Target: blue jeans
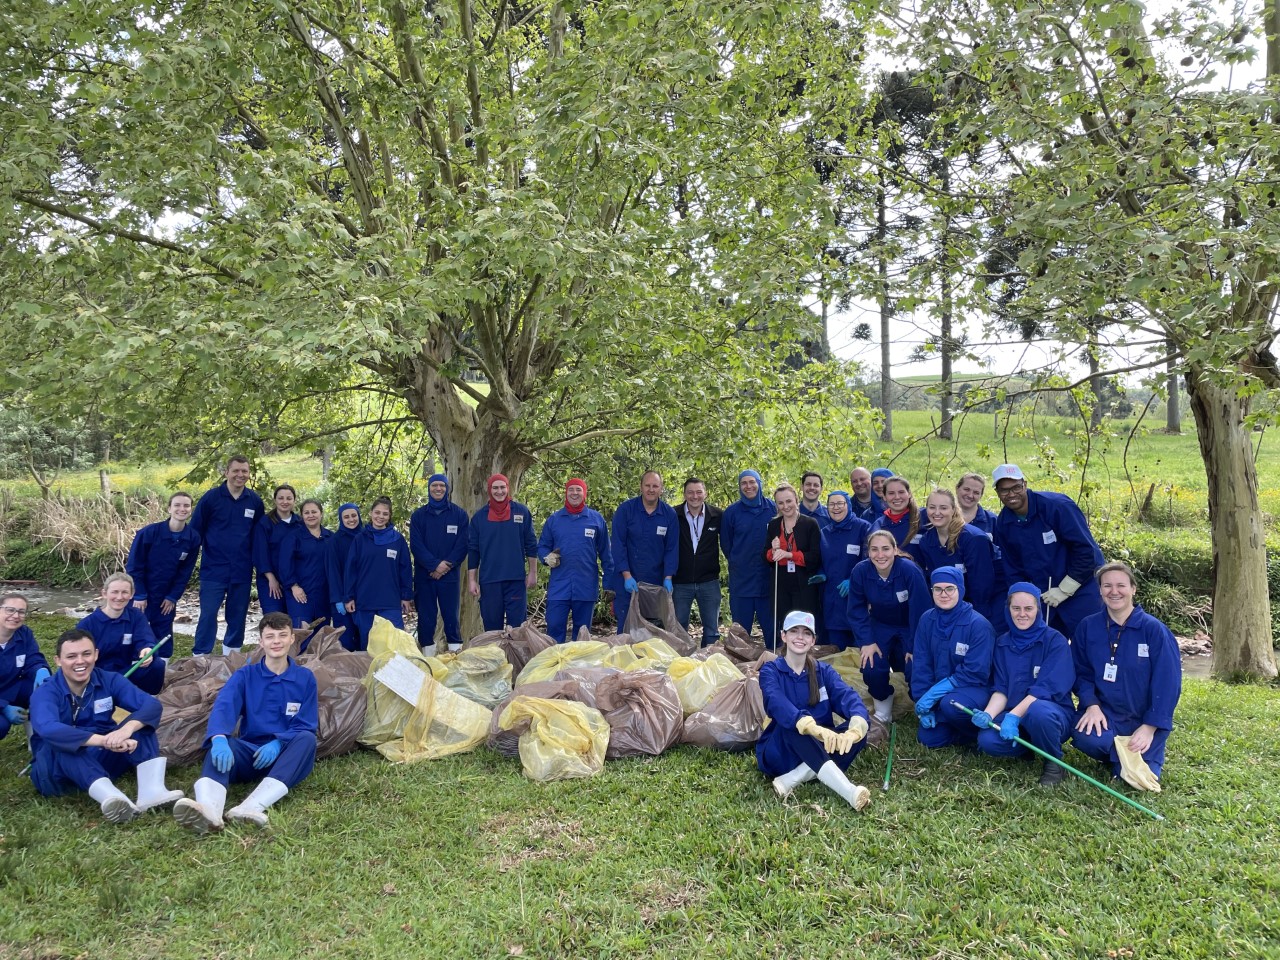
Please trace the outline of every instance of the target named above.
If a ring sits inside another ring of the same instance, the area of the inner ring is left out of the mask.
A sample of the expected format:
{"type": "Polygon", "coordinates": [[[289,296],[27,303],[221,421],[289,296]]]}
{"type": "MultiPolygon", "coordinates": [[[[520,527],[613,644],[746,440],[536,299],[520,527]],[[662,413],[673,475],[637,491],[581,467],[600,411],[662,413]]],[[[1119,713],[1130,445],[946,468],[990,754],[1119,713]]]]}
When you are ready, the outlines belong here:
{"type": "Polygon", "coordinates": [[[697,583],[673,583],[673,598],[677,620],[684,629],[688,630],[692,605],[696,599],[699,617],[703,627],[702,646],[711,645],[719,640],[719,616],[722,599],[719,579],[697,583]]]}
{"type": "Polygon", "coordinates": [[[248,582],[232,584],[201,579],[199,587],[200,614],[194,639],[193,654],[212,654],[217,637],[217,614],[225,599],[225,617],[226,627],[223,643],[230,648],[239,648],[244,644],[245,622],[249,605],[251,589],[248,582]]]}

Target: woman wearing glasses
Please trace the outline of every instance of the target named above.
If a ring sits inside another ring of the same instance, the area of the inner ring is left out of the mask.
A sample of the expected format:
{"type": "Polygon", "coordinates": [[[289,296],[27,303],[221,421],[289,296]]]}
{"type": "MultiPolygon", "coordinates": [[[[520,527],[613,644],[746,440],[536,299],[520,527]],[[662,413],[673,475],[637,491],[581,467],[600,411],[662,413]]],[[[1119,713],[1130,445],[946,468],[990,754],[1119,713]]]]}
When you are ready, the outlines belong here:
{"type": "Polygon", "coordinates": [[[972,710],[980,710],[990,700],[992,660],[995,638],[992,625],[965,600],[964,574],[955,566],[940,566],[931,573],[931,594],[934,606],[920,618],[914,641],[914,664],[910,686],[919,723],[918,738],[922,745],[932,748],[973,743],[978,735],[969,716],[955,706],[957,702],[972,710]]]}
{"type": "Polygon", "coordinates": [[[49,679],[50,673],[47,662],[40,650],[31,629],[25,624],[28,602],[21,594],[10,593],[0,596],[0,740],[7,736],[11,726],[26,722],[32,690],[49,679]]]}

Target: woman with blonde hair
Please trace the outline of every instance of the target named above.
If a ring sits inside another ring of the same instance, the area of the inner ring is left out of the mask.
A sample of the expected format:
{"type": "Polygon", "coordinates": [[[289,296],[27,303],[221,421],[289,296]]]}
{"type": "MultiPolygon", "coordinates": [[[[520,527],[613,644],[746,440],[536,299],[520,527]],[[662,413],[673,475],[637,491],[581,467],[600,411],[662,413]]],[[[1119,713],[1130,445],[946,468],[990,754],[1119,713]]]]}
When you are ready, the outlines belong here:
{"type": "Polygon", "coordinates": [[[921,532],[920,538],[910,551],[920,564],[926,577],[942,566],[955,566],[964,576],[967,601],[990,622],[1003,622],[1003,591],[996,569],[994,549],[990,540],[978,529],[965,523],[954,494],[945,488],[935,488],[926,499],[927,524],[921,532]]]}
{"type": "MultiPolygon", "coordinates": [[[[151,656],[158,643],[145,614],[132,605],[135,590],[133,578],[127,574],[118,572],[107,577],[102,586],[101,601],[98,609],[80,621],[76,627],[87,632],[94,638],[98,653],[97,668],[122,675],[139,660],[145,662],[127,678],[138,688],[151,695],[158,694],[163,686],[167,662],[161,656],[151,656]]],[[[165,645],[171,651],[171,642],[165,645]]]]}
{"type": "Polygon", "coordinates": [[[767,524],[765,559],[772,567],[772,624],[767,636],[771,650],[781,634],[779,611],[801,610],[818,616],[820,607],[817,584],[821,582],[822,556],[820,528],[817,521],[799,512],[799,496],[793,486],[785,482],[776,487],[774,499],[779,513],[767,524]]]}

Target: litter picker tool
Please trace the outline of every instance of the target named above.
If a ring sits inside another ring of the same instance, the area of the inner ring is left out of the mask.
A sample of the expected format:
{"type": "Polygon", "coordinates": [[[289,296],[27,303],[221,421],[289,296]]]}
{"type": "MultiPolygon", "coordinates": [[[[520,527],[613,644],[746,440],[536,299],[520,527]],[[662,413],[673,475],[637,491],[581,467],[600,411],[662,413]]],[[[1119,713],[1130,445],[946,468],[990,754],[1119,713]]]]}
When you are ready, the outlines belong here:
{"type": "Polygon", "coordinates": [[[889,790],[895,743],[897,722],[891,720],[889,736],[889,744],[888,755],[882,790],[886,792],[889,790]]]}
{"type": "MultiPolygon", "coordinates": [[[[1164,821],[1164,817],[1145,806],[1122,794],[1105,784],[1046,752],[1020,737],[1014,737],[1015,741],[1047,760],[1051,761],[1068,772],[1084,780],[1114,797],[1159,821],[1164,821]]],[[[951,704],[971,717],[977,712],[953,700],[951,704]]],[[[989,729],[997,729],[993,723],[989,729]]]]}

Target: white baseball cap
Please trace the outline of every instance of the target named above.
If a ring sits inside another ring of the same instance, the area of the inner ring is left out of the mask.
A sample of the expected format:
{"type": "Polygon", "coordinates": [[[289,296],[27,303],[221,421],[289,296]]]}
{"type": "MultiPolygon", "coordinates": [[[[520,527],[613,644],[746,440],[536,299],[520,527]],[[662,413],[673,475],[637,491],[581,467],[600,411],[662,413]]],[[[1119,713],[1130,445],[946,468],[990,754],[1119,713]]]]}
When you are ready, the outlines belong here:
{"type": "Polygon", "coordinates": [[[1019,466],[1015,464],[1003,464],[994,469],[992,476],[993,485],[997,484],[1000,480],[1009,479],[1025,481],[1025,477],[1019,466]]]}
{"type": "Polygon", "coordinates": [[[796,610],[787,614],[783,622],[782,630],[785,632],[795,627],[801,626],[805,627],[812,633],[816,634],[816,623],[813,614],[803,611],[796,610]]]}

